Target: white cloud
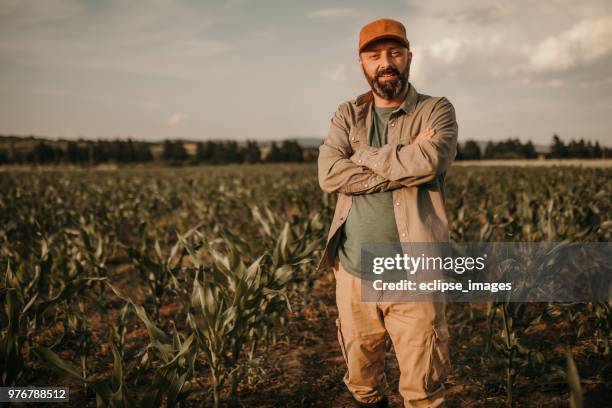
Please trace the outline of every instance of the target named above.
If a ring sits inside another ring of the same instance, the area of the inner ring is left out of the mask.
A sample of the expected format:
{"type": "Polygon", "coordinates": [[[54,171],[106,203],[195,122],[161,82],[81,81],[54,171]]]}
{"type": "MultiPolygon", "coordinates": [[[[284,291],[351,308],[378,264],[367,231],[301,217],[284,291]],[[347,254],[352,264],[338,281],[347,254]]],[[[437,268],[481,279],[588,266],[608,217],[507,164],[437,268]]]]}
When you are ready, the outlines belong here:
{"type": "Polygon", "coordinates": [[[462,42],[459,38],[445,38],[433,44],[429,47],[429,51],[433,57],[442,60],[446,62],[451,62],[455,60],[461,50],[462,42]]]}
{"type": "MultiPolygon", "coordinates": [[[[516,12],[517,8],[515,4],[498,4],[486,5],[477,4],[473,5],[469,5],[464,8],[454,10],[446,8],[442,11],[438,11],[433,14],[437,17],[441,17],[450,23],[458,23],[474,25],[488,25],[498,23],[507,18],[512,16],[516,12]]],[[[463,5],[463,2],[457,2],[457,5],[463,5]]]]}
{"type": "Polygon", "coordinates": [[[612,16],[598,19],[581,21],[570,29],[557,35],[548,37],[528,50],[531,68],[536,71],[565,71],[575,67],[586,65],[595,62],[602,57],[612,52],[612,16]]]}
{"type": "Polygon", "coordinates": [[[337,18],[358,17],[363,14],[360,10],[353,8],[340,7],[338,8],[330,8],[315,10],[308,13],[308,17],[315,18],[322,18],[333,19],[337,18]]]}
{"type": "Polygon", "coordinates": [[[188,115],[182,112],[176,112],[172,114],[168,120],[168,125],[173,126],[177,125],[180,123],[185,121],[188,117],[188,115]]]}
{"type": "Polygon", "coordinates": [[[477,51],[480,53],[484,51],[490,51],[495,50],[501,41],[501,35],[489,35],[491,36],[467,37],[446,37],[426,47],[422,52],[426,52],[434,58],[447,63],[453,63],[471,52],[477,51]]]}
{"type": "Polygon", "coordinates": [[[328,80],[332,82],[336,82],[345,81],[347,78],[347,70],[345,65],[341,65],[332,69],[326,70],[325,70],[323,74],[328,80]]]}
{"type": "Polygon", "coordinates": [[[96,14],[94,10],[81,10],[75,7],[60,6],[73,3],[35,2],[35,6],[0,5],[0,15],[4,23],[0,27],[0,51],[6,59],[28,66],[52,66],[98,70],[104,70],[187,79],[201,79],[205,74],[205,68],[211,64],[211,58],[227,53],[235,48],[232,44],[215,38],[211,31],[214,26],[223,22],[225,16],[208,13],[204,15],[194,6],[172,3],[161,2],[154,7],[146,7],[124,3],[117,4],[113,15],[96,14]],[[165,23],[174,20],[180,22],[175,24],[165,23]],[[69,18],[79,12],[79,18],[69,18]],[[60,4],[52,9],[51,4],[60,4]]]}

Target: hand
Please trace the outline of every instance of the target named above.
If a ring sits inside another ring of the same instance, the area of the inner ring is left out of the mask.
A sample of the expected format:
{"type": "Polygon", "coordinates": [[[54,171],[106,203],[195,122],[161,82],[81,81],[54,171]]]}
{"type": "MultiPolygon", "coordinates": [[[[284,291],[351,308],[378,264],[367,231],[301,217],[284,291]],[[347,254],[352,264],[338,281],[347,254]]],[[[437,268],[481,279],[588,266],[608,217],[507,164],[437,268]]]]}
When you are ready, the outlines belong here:
{"type": "Polygon", "coordinates": [[[432,137],[435,133],[435,129],[431,128],[426,128],[419,133],[413,141],[412,143],[417,143],[423,140],[426,140],[432,137]]]}

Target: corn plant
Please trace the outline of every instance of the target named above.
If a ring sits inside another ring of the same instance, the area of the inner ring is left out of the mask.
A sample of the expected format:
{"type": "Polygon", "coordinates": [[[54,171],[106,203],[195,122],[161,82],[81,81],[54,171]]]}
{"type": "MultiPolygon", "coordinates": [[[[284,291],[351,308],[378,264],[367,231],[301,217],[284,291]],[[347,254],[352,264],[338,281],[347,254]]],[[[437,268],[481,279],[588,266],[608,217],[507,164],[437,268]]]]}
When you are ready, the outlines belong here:
{"type": "Polygon", "coordinates": [[[247,267],[240,258],[238,250],[228,242],[224,243],[224,247],[230,249],[227,254],[220,253],[200,235],[196,233],[195,238],[188,242],[188,236],[179,236],[194,267],[194,274],[189,302],[183,301],[187,312],[187,321],[196,338],[199,347],[206,357],[206,362],[211,372],[211,388],[214,406],[218,407],[221,401],[221,393],[226,382],[230,382],[230,396],[234,396],[238,385],[245,374],[238,362],[245,353],[251,356],[262,334],[269,331],[275,325],[275,319],[284,314],[284,287],[290,279],[290,267],[273,268],[263,260],[267,255],[260,256],[247,267]],[[208,255],[212,258],[209,264],[205,259],[208,255]]]}
{"type": "Polygon", "coordinates": [[[163,253],[158,239],[154,239],[153,252],[153,256],[149,255],[148,241],[146,231],[146,224],[142,223],[139,228],[140,234],[140,244],[137,248],[120,243],[118,245],[126,250],[136,268],[139,272],[144,282],[146,282],[149,292],[154,304],[154,315],[156,319],[159,315],[159,311],[165,299],[169,286],[171,276],[176,275],[180,269],[184,252],[180,250],[180,243],[177,241],[175,245],[171,248],[168,254],[163,253]]]}
{"type": "Polygon", "coordinates": [[[129,408],[134,407],[151,408],[160,407],[165,400],[168,407],[175,407],[184,402],[190,391],[189,381],[194,373],[195,353],[193,345],[193,335],[185,338],[175,329],[171,337],[157,327],[148,317],[143,307],[135,303],[119,289],[106,282],[112,291],[126,302],[143,323],[147,330],[150,342],[146,349],[147,355],[146,361],[154,361],[155,377],[149,386],[142,392],[128,388],[125,379],[123,356],[114,341],[110,341],[113,358],[113,368],[111,378],[104,380],[91,380],[81,375],[72,364],[63,360],[51,349],[41,346],[34,349],[34,354],[51,369],[61,374],[82,382],[96,393],[96,403],[98,407],[121,408],[129,408]]]}
{"type": "Polygon", "coordinates": [[[583,408],[582,392],[581,383],[578,371],[569,346],[567,346],[565,351],[567,368],[566,371],[567,382],[570,390],[570,395],[569,402],[570,408],[583,408]]]}
{"type": "MultiPolygon", "coordinates": [[[[6,385],[17,385],[28,367],[24,362],[23,353],[24,346],[30,349],[37,345],[36,335],[37,329],[47,311],[51,311],[64,304],[76,294],[84,291],[91,282],[99,281],[104,278],[85,278],[77,279],[65,283],[63,288],[53,297],[45,299],[43,291],[38,291],[37,288],[41,278],[41,268],[36,268],[34,279],[26,281],[26,275],[21,264],[17,270],[13,269],[9,260],[6,265],[4,286],[0,289],[4,296],[4,312],[7,317],[8,325],[2,329],[1,335],[2,359],[2,383],[6,385]]],[[[87,341],[88,331],[86,327],[82,327],[82,341],[87,341]]]]}

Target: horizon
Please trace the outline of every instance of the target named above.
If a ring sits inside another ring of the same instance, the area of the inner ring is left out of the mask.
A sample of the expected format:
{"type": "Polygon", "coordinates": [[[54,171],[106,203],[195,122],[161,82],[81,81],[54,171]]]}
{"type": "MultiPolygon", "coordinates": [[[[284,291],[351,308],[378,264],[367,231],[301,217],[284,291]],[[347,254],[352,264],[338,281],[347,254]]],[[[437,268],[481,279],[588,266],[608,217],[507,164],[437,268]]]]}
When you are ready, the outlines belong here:
{"type": "MultiPolygon", "coordinates": [[[[194,139],[180,138],[148,140],[131,137],[97,138],[96,139],[79,137],[80,138],[49,138],[38,135],[16,135],[0,134],[0,142],[5,138],[15,138],[23,140],[33,139],[39,141],[43,141],[51,143],[70,142],[110,142],[117,141],[126,142],[129,140],[138,143],[161,144],[167,141],[179,141],[183,143],[201,143],[212,142],[216,143],[235,142],[242,144],[253,141],[259,144],[265,144],[278,143],[286,141],[294,141],[304,148],[314,148],[314,145],[300,143],[306,141],[312,142],[317,141],[324,142],[324,138],[303,136],[305,137],[293,137],[278,139],[247,139],[243,140],[229,139],[194,139]]],[[[505,139],[495,140],[481,140],[473,139],[459,140],[458,145],[464,145],[469,142],[474,142],[478,144],[481,149],[490,142],[494,144],[518,139],[521,144],[527,144],[531,142],[536,149],[549,148],[552,146],[554,134],[549,143],[536,143],[531,140],[525,140],[515,137],[509,137],[505,139]]],[[[572,139],[566,140],[562,136],[558,135],[563,144],[567,145],[574,141],[579,143],[581,139],[587,144],[591,143],[594,147],[597,143],[603,148],[612,148],[612,146],[598,141],[584,138],[572,139]]]]}

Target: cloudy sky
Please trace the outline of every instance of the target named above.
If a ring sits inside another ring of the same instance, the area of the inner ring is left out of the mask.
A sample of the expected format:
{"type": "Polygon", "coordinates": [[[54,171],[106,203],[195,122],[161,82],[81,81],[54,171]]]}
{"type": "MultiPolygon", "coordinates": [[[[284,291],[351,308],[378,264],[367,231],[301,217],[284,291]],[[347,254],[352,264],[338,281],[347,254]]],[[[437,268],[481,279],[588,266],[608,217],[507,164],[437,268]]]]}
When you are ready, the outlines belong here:
{"type": "Polygon", "coordinates": [[[366,23],[380,17],[396,18],[405,24],[413,51],[411,81],[420,93],[447,97],[456,107],[461,139],[496,140],[512,137],[548,144],[554,132],[566,139],[583,137],[612,146],[612,0],[476,1],[277,1],[255,0],[202,1],[152,1],[0,0],[0,134],[34,134],[56,138],[100,138],[129,137],[145,140],[169,138],[203,139],[280,139],[288,137],[325,137],[331,116],[339,104],[369,89],[358,64],[356,47],[359,29],[366,23]]]}

